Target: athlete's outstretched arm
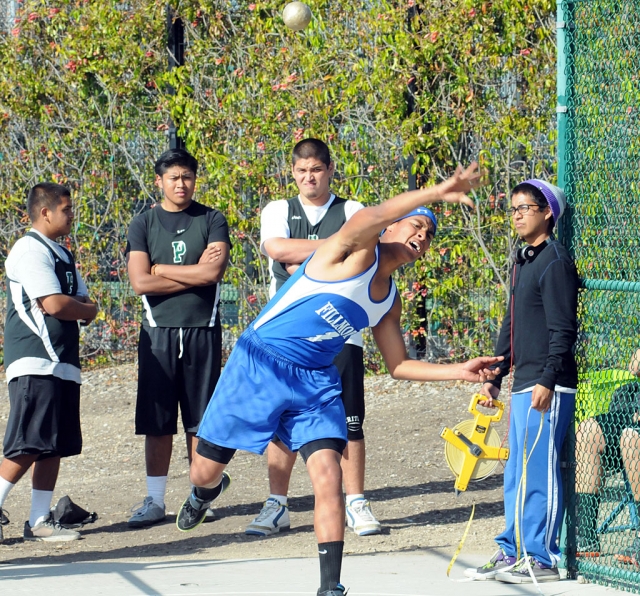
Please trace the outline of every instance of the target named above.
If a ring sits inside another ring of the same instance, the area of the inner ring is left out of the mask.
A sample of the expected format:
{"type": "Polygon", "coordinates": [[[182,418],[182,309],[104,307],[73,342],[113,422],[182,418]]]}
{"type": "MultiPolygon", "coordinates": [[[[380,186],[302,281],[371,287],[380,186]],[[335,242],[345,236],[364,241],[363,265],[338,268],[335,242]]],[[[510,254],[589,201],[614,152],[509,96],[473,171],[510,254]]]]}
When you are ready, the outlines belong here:
{"type": "Polygon", "coordinates": [[[415,381],[434,381],[461,380],[476,383],[483,383],[494,376],[494,372],[488,368],[499,361],[502,357],[479,357],[463,363],[447,364],[441,364],[429,363],[412,359],[408,357],[400,328],[401,301],[398,295],[392,308],[372,330],[376,342],[384,359],[391,376],[395,379],[415,381]]]}
{"type": "Polygon", "coordinates": [[[475,203],[465,194],[482,185],[482,175],[478,168],[477,162],[464,169],[459,165],[452,177],[436,185],[402,193],[378,205],[363,209],[354,214],[352,218],[346,222],[339,232],[333,237],[344,245],[346,250],[353,250],[360,246],[376,242],[381,231],[391,224],[418,207],[439,202],[460,203],[472,207],[475,203]]]}

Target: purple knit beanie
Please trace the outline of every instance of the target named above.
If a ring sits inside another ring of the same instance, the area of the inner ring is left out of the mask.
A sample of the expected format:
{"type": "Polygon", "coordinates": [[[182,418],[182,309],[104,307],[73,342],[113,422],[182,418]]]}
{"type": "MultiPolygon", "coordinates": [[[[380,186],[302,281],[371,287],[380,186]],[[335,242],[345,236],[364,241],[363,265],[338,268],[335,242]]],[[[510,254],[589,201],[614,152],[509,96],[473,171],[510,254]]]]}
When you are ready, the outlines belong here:
{"type": "Polygon", "coordinates": [[[566,196],[563,190],[549,182],[537,179],[530,179],[523,182],[522,184],[527,184],[532,186],[539,190],[543,195],[551,208],[555,225],[562,216],[566,206],[566,196]]]}

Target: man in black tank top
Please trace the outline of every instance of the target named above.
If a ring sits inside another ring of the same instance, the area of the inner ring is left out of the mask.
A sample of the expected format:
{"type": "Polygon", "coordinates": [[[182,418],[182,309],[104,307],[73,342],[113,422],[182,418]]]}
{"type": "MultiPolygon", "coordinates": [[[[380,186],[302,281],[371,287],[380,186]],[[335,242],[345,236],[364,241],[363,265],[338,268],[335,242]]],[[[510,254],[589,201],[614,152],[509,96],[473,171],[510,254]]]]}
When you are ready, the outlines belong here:
{"type": "Polygon", "coordinates": [[[27,199],[27,209],[34,228],[14,244],[5,263],[7,278],[7,315],[4,333],[4,364],[8,383],[10,409],[4,441],[4,458],[0,466],[0,543],[3,537],[2,525],[9,522],[2,512],[2,507],[11,489],[32,466],[32,498],[29,519],[24,526],[24,539],[36,541],[63,541],[79,539],[79,533],[62,527],[53,520],[50,513],[51,502],[58,475],[61,458],[79,454],[82,448],[79,401],[80,397],[79,321],[88,325],[97,315],[97,308],[89,298],[87,288],[78,272],[72,254],[55,240],[70,233],[73,213],[69,189],[57,184],[41,183],[32,188],[27,199]]]}
{"type": "MultiPolygon", "coordinates": [[[[339,230],[351,215],[363,207],[360,203],[337,197],[330,192],[330,182],[334,169],[328,146],[318,139],[309,138],[299,142],[293,149],[292,172],[299,190],[299,195],[287,201],[275,201],[263,209],[261,221],[261,247],[270,260],[271,296],[287,281],[293,272],[317,247],[321,242],[339,230]]],[[[348,431],[348,443],[342,458],[343,481],[345,489],[347,522],[357,535],[363,536],[380,533],[381,527],[364,495],[365,467],[365,443],[363,424],[365,416],[364,371],[362,336],[358,333],[357,338],[349,341],[334,362],[340,373],[342,384],[342,400],[344,404],[348,431]]],[[[290,527],[287,499],[289,481],[296,458],[277,438],[267,449],[270,494],[259,514],[246,528],[246,534],[262,536],[274,534],[290,527]]]]}
{"type": "Polygon", "coordinates": [[[164,499],[179,406],[187,439],[187,453],[190,461],[197,444],[195,434],[218,379],[221,366],[221,328],[218,310],[221,281],[228,262],[230,243],[226,219],[220,212],[194,201],[197,167],[196,159],[184,150],[169,150],[155,162],[156,183],[163,193],[162,202],[133,219],[129,229],[127,252],[129,277],[134,291],[142,297],[144,309],[138,352],[139,365],[135,433],[145,435],[145,455],[147,474],[147,495],[128,523],[133,528],[148,526],[166,519],[164,499]]]}

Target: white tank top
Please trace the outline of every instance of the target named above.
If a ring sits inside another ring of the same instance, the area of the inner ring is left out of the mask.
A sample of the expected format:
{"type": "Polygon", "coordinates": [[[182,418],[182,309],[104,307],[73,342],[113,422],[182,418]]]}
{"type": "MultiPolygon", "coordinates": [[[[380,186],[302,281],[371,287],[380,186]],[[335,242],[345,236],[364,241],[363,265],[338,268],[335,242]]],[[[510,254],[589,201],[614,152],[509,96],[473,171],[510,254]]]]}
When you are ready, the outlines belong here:
{"type": "Polygon", "coordinates": [[[308,258],[275,295],[251,326],[260,340],[288,359],[302,366],[313,368],[329,366],[350,336],[367,327],[375,326],[392,307],[397,293],[393,280],[389,277],[389,293],[380,303],[371,299],[370,286],[379,266],[379,251],[376,245],[374,263],[365,271],[355,277],[338,281],[324,281],[313,279],[305,274],[308,258]]]}

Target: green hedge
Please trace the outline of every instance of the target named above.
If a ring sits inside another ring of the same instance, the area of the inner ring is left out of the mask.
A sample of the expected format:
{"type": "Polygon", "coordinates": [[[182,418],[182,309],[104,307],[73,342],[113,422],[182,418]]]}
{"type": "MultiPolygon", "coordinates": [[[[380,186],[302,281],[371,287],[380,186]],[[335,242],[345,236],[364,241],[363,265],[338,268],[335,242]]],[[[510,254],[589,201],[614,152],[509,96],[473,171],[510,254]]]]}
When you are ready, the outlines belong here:
{"type": "Polygon", "coordinates": [[[446,176],[457,163],[477,158],[488,171],[491,184],[476,195],[478,211],[464,214],[460,208],[437,208],[442,230],[428,256],[397,279],[408,307],[404,324],[408,343],[417,342],[427,357],[455,358],[492,350],[492,335],[504,311],[506,262],[513,240],[503,208],[509,189],[521,179],[536,176],[552,178],[555,92],[554,4],[543,0],[385,2],[309,0],[315,18],[307,30],[296,33],[283,27],[280,0],[256,2],[219,0],[171,2],[175,15],[185,21],[185,65],[167,72],[165,5],[139,0],[119,4],[87,0],[23,1],[14,28],[0,37],[0,167],[0,210],[2,254],[28,225],[23,202],[26,190],[36,181],[53,180],[72,186],[78,222],[69,240],[103,309],[99,323],[115,333],[137,307],[129,293],[112,295],[112,282],[126,283],[124,252],[127,227],[132,217],[158,199],[151,166],[166,144],[170,116],[202,165],[197,199],[220,209],[230,221],[234,245],[226,281],[239,289],[237,333],[266,301],[266,263],[258,251],[260,210],[268,201],[296,194],[289,171],[290,149],[299,138],[314,135],[328,141],[338,168],[333,188],[340,194],[371,205],[407,188],[408,183],[429,184],[446,176]]]}

